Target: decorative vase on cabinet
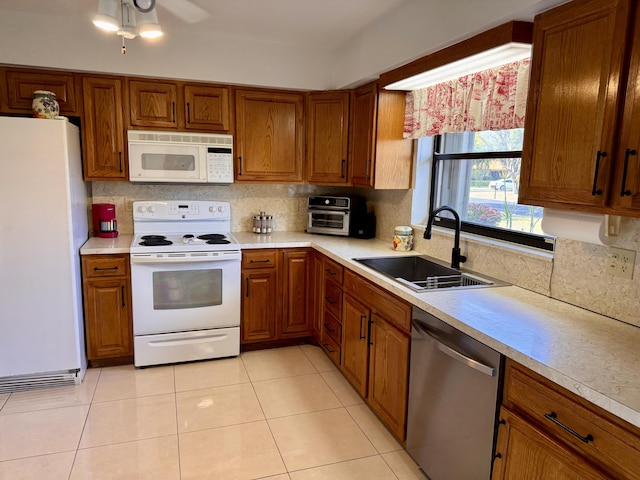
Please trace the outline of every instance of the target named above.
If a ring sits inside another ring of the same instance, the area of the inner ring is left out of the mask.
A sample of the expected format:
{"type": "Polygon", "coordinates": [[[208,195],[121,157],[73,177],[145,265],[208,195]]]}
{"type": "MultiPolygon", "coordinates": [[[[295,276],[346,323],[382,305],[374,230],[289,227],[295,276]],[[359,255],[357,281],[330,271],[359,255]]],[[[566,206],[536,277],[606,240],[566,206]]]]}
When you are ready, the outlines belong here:
{"type": "Polygon", "coordinates": [[[34,117],[39,118],[53,118],[59,116],[59,105],[56,98],[56,94],[50,91],[42,90],[36,90],[33,94],[32,109],[34,117]]]}

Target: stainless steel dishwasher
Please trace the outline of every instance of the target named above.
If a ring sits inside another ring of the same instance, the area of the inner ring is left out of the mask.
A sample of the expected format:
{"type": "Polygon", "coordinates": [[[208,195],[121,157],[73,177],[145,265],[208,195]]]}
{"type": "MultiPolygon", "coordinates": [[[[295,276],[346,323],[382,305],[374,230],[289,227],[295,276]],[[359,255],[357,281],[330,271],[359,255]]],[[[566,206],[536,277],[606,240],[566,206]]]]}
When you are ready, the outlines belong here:
{"type": "Polygon", "coordinates": [[[491,473],[497,414],[497,403],[503,357],[499,353],[424,311],[414,307],[412,330],[407,435],[407,451],[431,480],[489,480],[491,473]]]}

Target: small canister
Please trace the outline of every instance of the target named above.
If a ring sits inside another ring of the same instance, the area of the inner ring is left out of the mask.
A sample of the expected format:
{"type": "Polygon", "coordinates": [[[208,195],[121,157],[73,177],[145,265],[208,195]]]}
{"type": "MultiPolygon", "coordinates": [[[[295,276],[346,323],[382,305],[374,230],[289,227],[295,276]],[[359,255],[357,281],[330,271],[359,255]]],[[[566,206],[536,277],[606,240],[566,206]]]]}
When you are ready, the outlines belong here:
{"type": "Polygon", "coordinates": [[[412,250],[413,246],[413,229],[409,226],[397,226],[394,230],[393,248],[397,251],[407,251],[412,250]]]}

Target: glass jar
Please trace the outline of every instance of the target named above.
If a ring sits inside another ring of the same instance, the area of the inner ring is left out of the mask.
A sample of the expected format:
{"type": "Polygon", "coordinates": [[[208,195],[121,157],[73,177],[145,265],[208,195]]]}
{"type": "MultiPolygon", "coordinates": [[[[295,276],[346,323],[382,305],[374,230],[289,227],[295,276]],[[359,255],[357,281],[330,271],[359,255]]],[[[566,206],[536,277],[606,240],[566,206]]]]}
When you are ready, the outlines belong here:
{"type": "Polygon", "coordinates": [[[397,251],[408,251],[412,250],[413,246],[413,231],[412,227],[408,226],[397,226],[394,230],[393,249],[397,251]]]}
{"type": "Polygon", "coordinates": [[[53,118],[59,116],[59,105],[57,101],[55,93],[43,90],[37,90],[33,92],[32,109],[34,117],[39,118],[53,118]]]}

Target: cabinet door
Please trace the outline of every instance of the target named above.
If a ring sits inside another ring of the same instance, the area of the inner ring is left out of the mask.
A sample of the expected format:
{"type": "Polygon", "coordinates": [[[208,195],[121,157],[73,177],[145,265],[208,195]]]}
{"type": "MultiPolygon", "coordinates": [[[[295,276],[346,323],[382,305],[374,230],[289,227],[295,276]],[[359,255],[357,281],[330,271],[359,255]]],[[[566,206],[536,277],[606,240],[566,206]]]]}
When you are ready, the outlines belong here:
{"type": "Polygon", "coordinates": [[[229,89],[225,87],[215,87],[203,85],[184,85],[185,109],[185,129],[203,130],[219,132],[229,132],[230,128],[229,89]]]}
{"type": "Polygon", "coordinates": [[[610,477],[604,475],[581,458],[554,441],[519,417],[503,407],[500,414],[501,422],[499,429],[492,478],[496,480],[603,480],[610,477]]]}
{"type": "Polygon", "coordinates": [[[37,90],[44,90],[54,92],[60,108],[60,115],[80,115],[79,89],[76,84],[77,76],[73,73],[54,72],[31,70],[12,69],[6,68],[5,74],[7,93],[7,113],[28,113],[32,111],[33,92],[37,90]]]}
{"type": "Polygon", "coordinates": [[[619,89],[624,58],[629,4],[629,0],[590,0],[569,3],[538,16],[534,23],[533,53],[522,159],[520,203],[557,207],[570,205],[581,210],[594,210],[605,205],[608,195],[615,152],[613,151],[616,119],[621,98],[619,89]]]}
{"type": "Polygon", "coordinates": [[[407,409],[408,373],[410,337],[396,329],[376,314],[372,314],[371,318],[369,374],[368,403],[398,439],[404,440],[405,436],[407,409]]]}
{"type": "Polygon", "coordinates": [[[347,161],[348,151],[349,101],[349,92],[329,92],[327,93],[313,93],[308,96],[307,103],[306,119],[307,125],[307,181],[314,184],[337,185],[343,185],[348,183],[348,165],[347,161]]]}
{"type": "Polygon", "coordinates": [[[622,123],[622,130],[617,157],[617,164],[616,179],[612,193],[612,206],[623,215],[626,213],[637,217],[640,213],[640,9],[637,10],[634,25],[635,29],[632,42],[629,73],[625,98],[625,106],[622,123]]]}
{"type": "Polygon", "coordinates": [[[111,279],[106,278],[98,280],[91,280],[85,283],[85,320],[87,340],[87,359],[94,360],[115,357],[129,356],[133,355],[132,340],[132,325],[130,311],[130,295],[128,279],[119,278],[111,279]]]}
{"type": "Polygon", "coordinates": [[[237,182],[271,182],[280,183],[284,182],[299,183],[303,180],[302,170],[304,141],[303,118],[303,95],[296,93],[280,93],[238,90],[236,94],[236,126],[237,182]]]}
{"type": "Polygon", "coordinates": [[[313,269],[313,287],[312,310],[314,317],[313,322],[314,334],[318,340],[322,331],[321,327],[323,320],[324,286],[323,255],[318,252],[314,252],[313,269]]]}
{"type": "Polygon", "coordinates": [[[368,333],[370,328],[369,322],[371,317],[369,309],[348,295],[344,295],[342,322],[342,349],[341,353],[342,371],[345,376],[352,384],[362,397],[366,397],[367,393],[367,385],[369,362],[368,354],[369,350],[369,337],[368,333]]]}
{"type": "Polygon", "coordinates": [[[128,80],[128,86],[130,105],[130,125],[135,126],[148,127],[177,128],[178,124],[177,111],[176,111],[178,99],[178,89],[176,84],[150,81],[128,80]]]}
{"type": "Polygon", "coordinates": [[[277,334],[276,327],[279,318],[277,314],[280,303],[277,301],[279,290],[277,286],[277,272],[275,268],[266,270],[253,270],[242,274],[243,289],[242,314],[242,342],[274,340],[277,334]]]}
{"type": "Polygon", "coordinates": [[[283,261],[282,265],[283,271],[283,303],[282,334],[310,334],[313,328],[311,307],[312,269],[313,252],[309,250],[299,251],[285,251],[283,253],[283,261]]]}
{"type": "Polygon", "coordinates": [[[353,97],[353,104],[351,124],[351,182],[353,186],[372,187],[374,182],[373,173],[373,165],[375,154],[375,121],[377,113],[377,85],[369,85],[355,90],[353,97]]]}
{"type": "Polygon", "coordinates": [[[84,177],[86,181],[109,180],[126,180],[128,176],[125,155],[124,130],[122,102],[122,79],[115,77],[83,77],[82,82],[84,107],[82,128],[84,177]]]}

